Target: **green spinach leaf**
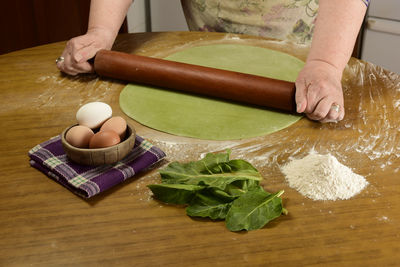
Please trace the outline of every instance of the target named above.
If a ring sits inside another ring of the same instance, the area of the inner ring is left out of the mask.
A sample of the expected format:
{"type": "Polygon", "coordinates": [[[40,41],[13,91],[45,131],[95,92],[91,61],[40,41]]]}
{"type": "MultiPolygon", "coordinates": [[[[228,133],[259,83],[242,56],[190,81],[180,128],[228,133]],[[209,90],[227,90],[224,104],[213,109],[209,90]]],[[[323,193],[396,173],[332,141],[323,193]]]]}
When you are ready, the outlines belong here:
{"type": "Polygon", "coordinates": [[[282,201],[280,197],[284,191],[280,191],[274,194],[271,194],[262,190],[253,190],[255,191],[250,191],[233,201],[232,205],[226,217],[226,225],[228,229],[232,231],[249,230],[259,229],[265,226],[270,221],[280,216],[283,210],[282,205],[282,201]]]}
{"type": "Polygon", "coordinates": [[[232,202],[235,198],[227,194],[223,191],[216,189],[211,188],[202,191],[202,192],[197,194],[190,203],[186,210],[187,215],[194,217],[208,217],[215,220],[218,219],[224,219],[229,210],[230,206],[232,202]]]}
{"type": "Polygon", "coordinates": [[[266,192],[259,184],[262,178],[258,171],[249,162],[242,160],[229,160],[230,152],[225,153],[215,154],[208,153],[202,160],[186,163],[173,162],[160,172],[162,180],[161,184],[148,185],[155,198],[167,203],[176,204],[187,204],[186,212],[188,216],[197,217],[206,217],[216,220],[225,219],[227,228],[232,231],[251,230],[262,228],[268,222],[284,213],[288,211],[282,207],[282,201],[280,197],[283,191],[273,194],[266,192]]]}
{"type": "Polygon", "coordinates": [[[238,180],[231,183],[226,186],[225,190],[229,195],[238,197],[244,194],[248,191],[256,189],[260,188],[259,187],[259,181],[255,180],[238,180]]]}
{"type": "Polygon", "coordinates": [[[151,190],[157,199],[166,203],[175,204],[186,204],[190,202],[195,196],[197,192],[205,188],[204,186],[191,185],[179,184],[153,184],[148,186],[151,190]]]}
{"type": "Polygon", "coordinates": [[[262,178],[258,171],[249,163],[243,160],[229,160],[229,153],[212,154],[208,153],[202,160],[183,164],[182,163],[174,162],[168,165],[165,169],[160,171],[163,183],[177,184],[181,184],[204,185],[217,188],[224,190],[226,186],[236,181],[246,181],[251,180],[259,182],[262,178]]]}

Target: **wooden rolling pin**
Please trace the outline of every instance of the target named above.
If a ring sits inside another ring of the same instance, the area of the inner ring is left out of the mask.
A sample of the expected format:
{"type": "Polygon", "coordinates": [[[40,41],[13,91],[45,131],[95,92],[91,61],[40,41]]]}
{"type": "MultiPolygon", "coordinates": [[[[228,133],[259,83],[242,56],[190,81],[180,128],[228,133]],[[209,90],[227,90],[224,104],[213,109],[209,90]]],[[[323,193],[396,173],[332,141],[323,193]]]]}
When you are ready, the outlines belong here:
{"type": "Polygon", "coordinates": [[[195,65],[148,57],[105,50],[100,50],[96,55],[94,63],[95,72],[100,75],[132,82],[140,83],[192,93],[250,104],[293,112],[296,110],[295,99],[295,83],[236,72],[223,70],[195,65]]]}

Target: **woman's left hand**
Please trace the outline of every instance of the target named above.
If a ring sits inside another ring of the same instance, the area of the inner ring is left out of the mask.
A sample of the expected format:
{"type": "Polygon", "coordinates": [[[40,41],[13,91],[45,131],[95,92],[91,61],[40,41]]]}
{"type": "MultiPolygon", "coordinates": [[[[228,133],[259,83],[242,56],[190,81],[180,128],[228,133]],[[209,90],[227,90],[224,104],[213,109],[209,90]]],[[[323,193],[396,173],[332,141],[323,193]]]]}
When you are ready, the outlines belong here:
{"type": "Polygon", "coordinates": [[[308,61],[299,74],[296,83],[296,95],[297,113],[306,113],[306,116],[312,120],[323,122],[337,122],[343,119],[345,115],[343,93],[341,83],[342,71],[339,70],[334,66],[326,62],[317,60],[311,60],[313,61],[308,61]]]}

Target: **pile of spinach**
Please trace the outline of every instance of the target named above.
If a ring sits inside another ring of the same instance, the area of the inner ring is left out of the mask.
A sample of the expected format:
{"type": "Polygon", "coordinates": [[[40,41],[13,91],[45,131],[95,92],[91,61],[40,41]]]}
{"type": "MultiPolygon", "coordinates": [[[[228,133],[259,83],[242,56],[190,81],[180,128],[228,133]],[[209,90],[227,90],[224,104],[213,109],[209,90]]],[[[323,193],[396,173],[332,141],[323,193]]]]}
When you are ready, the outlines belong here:
{"type": "Polygon", "coordinates": [[[209,153],[202,159],[198,161],[186,163],[172,162],[164,169],[160,171],[162,182],[161,184],[153,184],[148,186],[153,193],[155,198],[163,202],[173,204],[187,204],[186,214],[193,217],[208,217],[214,220],[221,220],[225,219],[227,228],[232,231],[249,230],[260,229],[270,221],[278,217],[283,213],[286,214],[287,210],[283,208],[280,196],[283,194],[283,190],[275,193],[267,193],[259,183],[262,178],[258,171],[249,162],[242,160],[229,160],[230,152],[225,153],[213,154],[209,153]]]}

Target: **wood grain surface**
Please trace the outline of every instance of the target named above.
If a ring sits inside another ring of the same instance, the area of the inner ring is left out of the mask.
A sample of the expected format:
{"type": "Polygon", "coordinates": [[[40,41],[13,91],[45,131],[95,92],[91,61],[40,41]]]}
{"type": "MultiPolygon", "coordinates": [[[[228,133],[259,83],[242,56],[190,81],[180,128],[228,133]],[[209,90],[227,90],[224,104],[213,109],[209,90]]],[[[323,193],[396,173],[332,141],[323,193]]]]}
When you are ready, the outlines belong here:
{"type": "MultiPolygon", "coordinates": [[[[62,42],[14,52],[0,56],[0,122],[1,128],[0,151],[0,266],[278,266],[399,266],[400,258],[400,130],[400,79],[398,75],[368,63],[352,59],[345,71],[343,82],[346,101],[346,116],[343,122],[335,124],[322,124],[303,119],[288,128],[270,135],[251,139],[219,142],[178,137],[147,128],[127,118],[119,108],[118,99],[125,82],[99,78],[92,74],[70,77],[60,74],[55,65],[55,60],[61,53],[66,43],[62,42]],[[140,174],[110,190],[88,200],[76,196],[29,165],[28,151],[37,144],[61,133],[63,129],[75,123],[75,113],[81,105],[91,101],[102,101],[111,105],[115,115],[122,115],[135,125],[137,133],[163,149],[168,156],[165,162],[196,160],[206,153],[232,149],[232,157],[246,159],[259,169],[264,178],[263,185],[267,191],[285,190],[282,201],[290,213],[275,220],[262,229],[249,232],[232,233],[225,228],[224,222],[189,218],[181,206],[165,205],[153,199],[146,185],[161,182],[156,168],[140,174]],[[311,149],[335,155],[339,161],[366,177],[370,185],[353,199],[334,201],[315,201],[308,199],[289,187],[279,167],[291,159],[305,156],[311,149]]],[[[190,46],[220,43],[233,43],[273,48],[293,55],[305,60],[307,48],[261,38],[228,34],[179,32],[175,33],[153,33],[120,35],[116,43],[114,50],[150,56],[162,57],[190,46]]]]}

